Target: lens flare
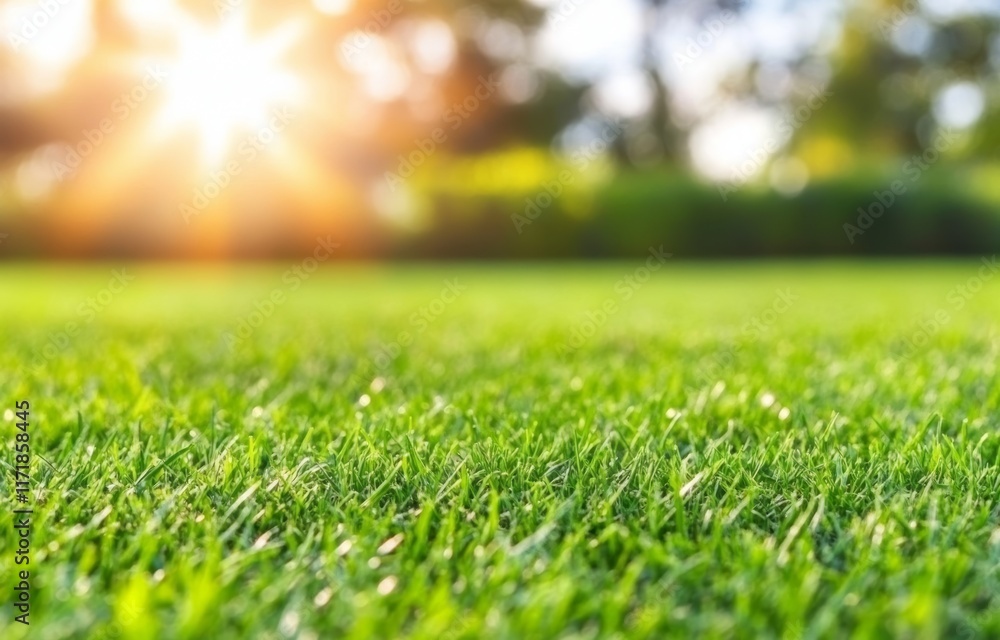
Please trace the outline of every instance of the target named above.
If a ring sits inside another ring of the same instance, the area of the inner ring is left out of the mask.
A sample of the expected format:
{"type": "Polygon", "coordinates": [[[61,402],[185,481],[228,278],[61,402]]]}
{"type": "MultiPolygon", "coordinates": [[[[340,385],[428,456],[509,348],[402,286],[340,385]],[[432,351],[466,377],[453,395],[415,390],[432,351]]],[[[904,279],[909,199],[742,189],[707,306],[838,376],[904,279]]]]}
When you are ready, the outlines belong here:
{"type": "Polygon", "coordinates": [[[302,98],[302,82],[295,74],[282,66],[281,60],[302,32],[301,23],[289,23],[263,36],[256,36],[249,32],[244,14],[239,14],[228,20],[216,29],[207,29],[193,21],[178,30],[178,49],[176,59],[168,62],[168,77],[165,87],[165,103],[153,126],[159,135],[168,135],[187,128],[194,128],[199,134],[202,161],[211,165],[220,163],[225,157],[235,136],[241,133],[249,134],[266,126],[272,111],[279,106],[294,107],[302,98]]]}

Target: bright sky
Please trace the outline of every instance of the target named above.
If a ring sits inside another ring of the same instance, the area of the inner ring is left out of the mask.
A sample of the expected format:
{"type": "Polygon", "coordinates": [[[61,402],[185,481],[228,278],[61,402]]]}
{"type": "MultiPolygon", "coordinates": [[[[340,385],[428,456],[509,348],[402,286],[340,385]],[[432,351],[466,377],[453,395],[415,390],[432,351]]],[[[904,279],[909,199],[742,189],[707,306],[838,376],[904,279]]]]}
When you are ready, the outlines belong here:
{"type": "MultiPolygon", "coordinates": [[[[749,158],[774,139],[779,145],[787,141],[778,131],[784,114],[778,109],[731,101],[720,91],[725,80],[743,71],[753,58],[772,61],[758,80],[777,102],[788,96],[793,87],[782,63],[810,50],[817,55],[815,84],[820,87],[829,77],[823,60],[839,39],[841,0],[816,0],[794,4],[779,0],[758,0],[739,17],[706,13],[704,1],[676,0],[660,30],[661,65],[671,93],[676,118],[693,127],[689,151],[693,167],[712,179],[729,180],[749,158]]],[[[614,115],[631,116],[649,103],[651,93],[638,67],[645,16],[637,0],[585,0],[562,2],[535,0],[540,5],[553,7],[558,16],[547,23],[540,34],[537,53],[542,62],[568,76],[597,82],[596,97],[599,106],[614,115]]],[[[753,174],[764,167],[759,162],[753,174]]]]}
{"type": "MultiPolygon", "coordinates": [[[[669,15],[659,28],[660,66],[670,90],[674,118],[691,129],[689,155],[694,168],[711,179],[728,180],[758,173],[767,163],[747,163],[749,158],[758,158],[762,147],[778,151],[787,141],[786,98],[823,87],[830,75],[825,59],[839,40],[844,0],[754,0],[739,16],[718,14],[703,0],[672,0],[668,5],[669,15]],[[758,91],[770,101],[736,101],[722,91],[727,79],[740,76],[754,59],[764,63],[756,79],[758,91]],[[803,52],[812,52],[811,73],[796,86],[784,63],[801,57],[803,52]]],[[[638,0],[531,0],[551,12],[526,58],[570,77],[595,83],[593,102],[608,116],[635,117],[647,108],[653,95],[641,68],[641,47],[648,18],[638,0]]],[[[89,24],[92,0],[79,0],[62,5],[28,41],[5,43],[31,64],[21,66],[32,71],[21,81],[22,92],[44,92],[57,85],[71,65],[91,48],[92,33],[89,24]]],[[[368,92],[388,100],[403,94],[408,86],[408,72],[388,55],[380,55],[381,41],[376,37],[354,64],[362,66],[368,92]]],[[[964,127],[976,122],[983,111],[984,95],[975,84],[958,83],[943,90],[935,102],[935,118],[947,126],[964,127]]],[[[454,39],[444,22],[428,23],[412,33],[423,72],[445,73],[456,52],[454,39]]],[[[200,73],[204,57],[197,30],[187,29],[192,71],[184,77],[194,89],[178,93],[177,106],[194,92],[205,94],[216,88],[234,97],[239,107],[263,109],[267,101],[210,80],[222,74],[200,73]]],[[[140,28],[158,29],[178,14],[174,0],[120,1],[127,19],[140,28]]],[[[0,7],[0,33],[19,34],[26,19],[37,19],[40,5],[34,0],[6,0],[0,7]]],[[[995,0],[921,0],[930,16],[951,17],[963,11],[989,10],[1000,14],[1000,3],[995,0]]],[[[899,48],[917,54],[926,44],[926,22],[910,16],[892,37],[899,48]]],[[[231,105],[222,99],[217,113],[202,114],[197,124],[205,131],[223,132],[204,144],[213,155],[220,155],[227,127],[220,125],[231,105]]],[[[511,69],[508,92],[530,94],[530,74],[525,68],[511,69]]],[[[317,10],[334,16],[350,9],[351,0],[313,0],[317,10]]],[[[526,46],[515,32],[504,35],[501,23],[490,38],[507,49],[526,46]]],[[[274,70],[268,92],[284,93],[289,80],[274,70]]],[[[237,55],[256,52],[270,59],[272,51],[247,45],[237,55]]],[[[167,114],[176,121],[195,116],[179,108],[167,114]]],[[[260,114],[244,113],[248,123],[260,114]]]]}

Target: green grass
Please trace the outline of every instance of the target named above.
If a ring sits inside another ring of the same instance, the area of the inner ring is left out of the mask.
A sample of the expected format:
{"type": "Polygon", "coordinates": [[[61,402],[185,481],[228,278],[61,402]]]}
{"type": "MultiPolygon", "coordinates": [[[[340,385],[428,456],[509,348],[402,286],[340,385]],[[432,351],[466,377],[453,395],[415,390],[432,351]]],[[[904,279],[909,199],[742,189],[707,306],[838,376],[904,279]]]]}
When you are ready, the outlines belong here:
{"type": "MultiPolygon", "coordinates": [[[[31,565],[34,595],[30,635],[4,607],[0,636],[48,638],[380,638],[811,637],[998,637],[1000,630],[1000,387],[997,383],[999,295],[993,280],[969,297],[955,293],[981,266],[970,263],[709,265],[669,264],[625,301],[616,283],[641,265],[324,269],[294,293],[281,281],[283,268],[172,268],[136,265],[135,280],[89,320],[77,308],[108,283],[112,267],[5,267],[1,273],[0,415],[19,398],[31,401],[36,514],[31,565]],[[230,350],[225,336],[275,287],[288,297],[252,335],[230,350]],[[608,298],[617,308],[576,349],[564,346],[608,298]],[[434,303],[451,277],[468,288],[452,303],[434,303]],[[66,348],[46,347],[72,320],[80,324],[66,348]],[[773,312],[780,288],[798,297],[783,313],[773,312]],[[423,306],[441,311],[428,321],[411,316],[423,306]],[[920,325],[937,312],[940,321],[920,339],[920,325]]],[[[14,532],[5,515],[0,533],[1,591],[11,599],[14,532]]],[[[4,418],[5,462],[10,465],[14,423],[4,418]]]]}

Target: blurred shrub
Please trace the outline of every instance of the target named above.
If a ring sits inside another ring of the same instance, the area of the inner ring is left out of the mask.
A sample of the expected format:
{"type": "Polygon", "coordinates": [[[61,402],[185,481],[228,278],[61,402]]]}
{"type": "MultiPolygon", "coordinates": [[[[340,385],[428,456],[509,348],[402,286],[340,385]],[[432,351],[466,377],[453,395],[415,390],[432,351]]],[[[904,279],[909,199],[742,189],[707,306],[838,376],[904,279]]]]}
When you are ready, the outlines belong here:
{"type": "Polygon", "coordinates": [[[651,245],[663,245],[679,257],[709,257],[962,254],[991,253],[1000,250],[1000,207],[992,188],[976,188],[970,175],[980,184],[991,184],[978,173],[943,167],[906,186],[903,195],[890,194],[892,182],[901,176],[866,173],[813,182],[793,198],[750,184],[723,198],[716,186],[698,182],[683,174],[664,170],[618,174],[604,181],[563,184],[559,195],[556,175],[533,189],[479,195],[436,187],[433,182],[420,185],[432,210],[429,223],[414,235],[394,235],[387,252],[397,257],[458,258],[619,258],[643,256],[651,245]]]}

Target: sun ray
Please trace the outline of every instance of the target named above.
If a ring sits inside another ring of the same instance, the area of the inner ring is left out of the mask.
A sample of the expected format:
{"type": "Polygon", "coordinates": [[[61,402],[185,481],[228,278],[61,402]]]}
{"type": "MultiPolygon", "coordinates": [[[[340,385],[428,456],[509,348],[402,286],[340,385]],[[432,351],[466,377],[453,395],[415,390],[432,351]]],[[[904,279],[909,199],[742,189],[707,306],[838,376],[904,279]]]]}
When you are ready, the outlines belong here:
{"type": "Polygon", "coordinates": [[[204,166],[217,166],[223,161],[235,137],[241,133],[250,133],[266,126],[271,112],[275,107],[298,104],[302,97],[303,84],[300,78],[281,65],[281,58],[297,40],[303,29],[302,22],[289,22],[262,36],[255,36],[248,30],[246,13],[235,13],[216,29],[208,29],[190,19],[178,32],[178,49],[176,59],[168,63],[168,76],[165,88],[165,102],[153,126],[155,135],[161,139],[191,127],[197,132],[201,147],[201,160],[204,166]]]}

